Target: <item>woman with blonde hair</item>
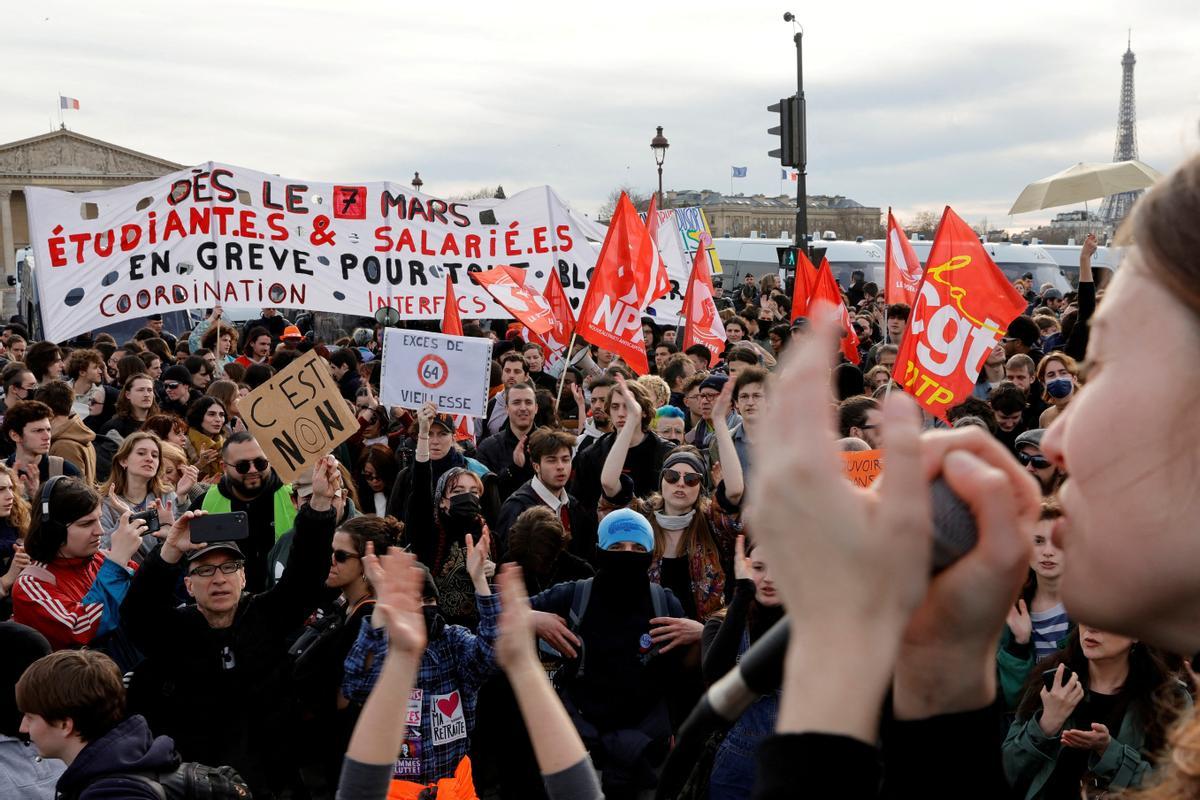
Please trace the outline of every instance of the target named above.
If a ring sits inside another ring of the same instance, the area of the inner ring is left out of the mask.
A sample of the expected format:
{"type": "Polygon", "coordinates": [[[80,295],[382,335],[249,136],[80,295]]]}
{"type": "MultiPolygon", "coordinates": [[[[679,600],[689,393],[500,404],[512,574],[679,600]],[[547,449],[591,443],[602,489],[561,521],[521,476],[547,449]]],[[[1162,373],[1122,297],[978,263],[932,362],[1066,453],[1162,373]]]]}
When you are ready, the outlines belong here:
{"type": "Polygon", "coordinates": [[[16,474],[12,468],[0,462],[0,619],[5,619],[10,615],[9,600],[13,585],[23,569],[32,562],[24,550],[24,539],[29,529],[30,517],[30,506],[18,490],[19,484],[16,474]]]}
{"type": "MultiPolygon", "coordinates": [[[[163,528],[167,528],[188,506],[187,502],[178,503],[176,491],[172,491],[163,480],[162,444],[157,435],[144,431],[138,431],[126,437],[114,457],[109,479],[101,485],[101,548],[108,548],[112,534],[118,529],[124,512],[140,513],[154,509],[163,528]]],[[[139,561],[153,549],[158,539],[151,533],[144,536],[141,548],[135,558],[139,561]]],[[[177,484],[176,488],[184,497],[194,481],[185,475],[177,484]]]]}
{"type": "Polygon", "coordinates": [[[654,403],[653,404],[656,409],[669,404],[670,400],[670,388],[664,379],[656,375],[647,375],[638,376],[637,382],[643,386],[649,392],[654,403]]]}

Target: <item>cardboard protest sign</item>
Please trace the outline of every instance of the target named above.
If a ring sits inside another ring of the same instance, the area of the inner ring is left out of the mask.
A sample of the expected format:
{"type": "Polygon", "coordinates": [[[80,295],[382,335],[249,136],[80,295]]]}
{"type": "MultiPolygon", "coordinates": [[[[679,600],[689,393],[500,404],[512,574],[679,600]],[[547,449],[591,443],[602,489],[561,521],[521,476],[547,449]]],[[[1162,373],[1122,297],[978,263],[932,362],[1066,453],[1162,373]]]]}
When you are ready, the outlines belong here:
{"type": "Polygon", "coordinates": [[[866,488],[870,486],[881,472],[881,463],[882,451],[875,449],[863,451],[842,452],[844,473],[855,485],[866,488]]]}
{"type": "Polygon", "coordinates": [[[501,264],[527,268],[529,287],[539,292],[556,271],[573,301],[581,302],[596,255],[588,240],[603,240],[605,229],[575,213],[547,186],[529,189],[503,200],[450,201],[414,192],[407,183],[375,182],[332,183],[291,179],[234,166],[211,162],[138,184],[82,194],[29,186],[26,195],[39,298],[47,340],[58,341],[116,322],[169,311],[222,305],[227,309],[275,306],[367,316],[388,305],[404,319],[441,319],[445,275],[450,275],[457,288],[464,317],[507,317],[505,310],[467,275],[501,264]]]}
{"type": "Polygon", "coordinates": [[[282,480],[289,482],[358,431],[358,423],[320,357],[312,351],[296,360],[238,402],[247,427],[282,480]]]}
{"type": "Polygon", "coordinates": [[[439,412],[472,417],[485,417],[491,370],[491,341],[483,338],[444,335],[399,329],[384,330],[381,378],[381,403],[415,410],[427,402],[433,402],[439,412]]]}

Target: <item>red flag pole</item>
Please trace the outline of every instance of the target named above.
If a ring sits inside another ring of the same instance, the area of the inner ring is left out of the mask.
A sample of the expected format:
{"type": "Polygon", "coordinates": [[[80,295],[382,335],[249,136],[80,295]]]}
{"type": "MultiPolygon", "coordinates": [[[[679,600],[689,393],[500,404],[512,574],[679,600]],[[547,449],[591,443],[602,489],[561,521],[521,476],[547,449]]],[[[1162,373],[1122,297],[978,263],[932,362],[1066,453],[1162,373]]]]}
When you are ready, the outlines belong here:
{"type": "Polygon", "coordinates": [[[576,338],[576,334],[573,332],[566,350],[565,361],[559,380],[554,407],[558,409],[565,382],[565,375],[571,364],[571,359],[576,338]]]}

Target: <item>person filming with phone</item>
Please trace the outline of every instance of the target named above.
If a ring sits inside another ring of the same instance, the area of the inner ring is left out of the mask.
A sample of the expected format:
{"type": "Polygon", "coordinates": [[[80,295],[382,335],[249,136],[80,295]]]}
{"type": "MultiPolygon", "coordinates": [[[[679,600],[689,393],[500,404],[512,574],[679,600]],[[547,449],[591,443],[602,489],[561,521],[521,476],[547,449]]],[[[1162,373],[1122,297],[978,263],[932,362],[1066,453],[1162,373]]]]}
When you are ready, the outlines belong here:
{"type": "Polygon", "coordinates": [[[223,477],[206,492],[200,507],[210,513],[246,512],[250,536],[240,544],[244,556],[246,590],[258,593],[266,588],[268,555],[278,538],[293,527],[297,511],[291,499],[292,488],[280,479],[271,466],[258,442],[248,432],[240,431],[227,438],[221,448],[223,477]]]}
{"type": "Polygon", "coordinates": [[[297,779],[296,749],[286,733],[291,697],[282,673],[287,665],[288,635],[300,628],[322,602],[336,520],[332,502],[343,481],[336,460],[328,455],[314,467],[312,497],[295,516],[296,534],[286,571],[272,589],[259,593],[248,592],[246,543],[250,535],[245,512],[218,514],[186,512],[170,528],[161,547],[152,552],[136,575],[122,606],[123,628],[146,656],[130,682],[130,708],[150,720],[153,730],[173,737],[184,760],[233,765],[251,786],[255,798],[270,798],[297,779]],[[196,605],[177,606],[174,594],[180,575],[196,605]]]}
{"type": "Polygon", "coordinates": [[[1191,704],[1188,694],[1159,651],[1133,639],[1081,624],[1072,634],[1064,650],[1042,661],[1027,683],[1024,697],[1003,746],[1004,769],[1013,788],[1028,800],[1036,798],[1080,797],[1081,785],[1089,797],[1142,783],[1164,746],[1171,723],[1191,704]]]}

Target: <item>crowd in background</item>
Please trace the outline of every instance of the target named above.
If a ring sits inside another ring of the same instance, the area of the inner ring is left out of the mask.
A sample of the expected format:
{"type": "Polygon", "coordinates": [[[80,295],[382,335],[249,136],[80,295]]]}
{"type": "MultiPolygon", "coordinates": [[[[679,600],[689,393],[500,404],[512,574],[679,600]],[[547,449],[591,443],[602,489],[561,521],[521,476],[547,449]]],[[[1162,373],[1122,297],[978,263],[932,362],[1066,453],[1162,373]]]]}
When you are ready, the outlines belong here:
{"type": "MultiPolygon", "coordinates": [[[[467,320],[463,334],[494,340],[488,413],[467,427],[433,407],[386,407],[380,403],[380,326],[365,324],[327,342],[314,335],[311,316],[264,308],[260,319],[232,326],[217,307],[192,330],[168,332],[155,316],[127,342],[100,333],[62,344],[33,340],[20,320],[0,328],[0,454],[0,662],[5,673],[0,795],[30,797],[157,797],[157,785],[197,776],[265,798],[416,796],[432,785],[445,797],[647,797],[654,792],[682,721],[698,700],[786,613],[793,627],[784,683],[707,742],[680,797],[935,796],[1096,797],[1152,781],[1176,718],[1189,715],[1195,678],[1186,659],[1200,636],[1142,622],[1163,607],[1134,599],[1137,582],[1157,579],[1130,563],[1079,556],[1061,531],[1082,525],[1064,485],[1077,485],[1064,430],[1087,419],[1075,407],[1100,395],[1082,369],[1151,334],[1133,326],[1147,301],[1162,318],[1195,312],[1195,266],[1180,284],[1169,244],[1122,272],[1099,311],[1087,240],[1075,292],[1015,281],[1028,306],[986,358],[973,394],[942,419],[919,414],[892,377],[911,308],[884,302],[880,288],[855,273],[843,295],[859,340],[860,364],[848,363],[820,324],[790,317],[790,288],[769,274],[715,290],[728,341],[719,359],[702,346],[682,348],[680,329],[643,322],[650,374],[637,376],[604,348],[587,347],[557,376],[546,371],[548,354],[507,321],[467,320]],[[241,399],[306,352],[322,357],[360,429],[296,480],[283,482],[242,420],[241,399]],[[980,520],[981,546],[930,581],[925,449],[980,520]],[[830,453],[882,448],[886,467],[877,491],[853,489],[830,453]],[[197,519],[243,511],[249,535],[234,541],[191,541],[197,519]],[[1124,615],[1085,597],[1091,590],[1142,612],[1124,615]],[[856,674],[862,696],[847,701],[856,674]]],[[[1093,502],[1104,481],[1094,440],[1074,446],[1093,502]]],[[[1132,502],[1127,521],[1132,530],[1184,521],[1132,502]]],[[[1134,450],[1165,446],[1153,431],[1110,433],[1134,450]]],[[[1197,568],[1140,556],[1176,586],[1197,568]]],[[[1197,204],[1194,163],[1166,190],[1197,204]]],[[[1196,349],[1194,315],[1170,346],[1196,349]]],[[[1175,769],[1195,776],[1195,757],[1175,769]]]]}

